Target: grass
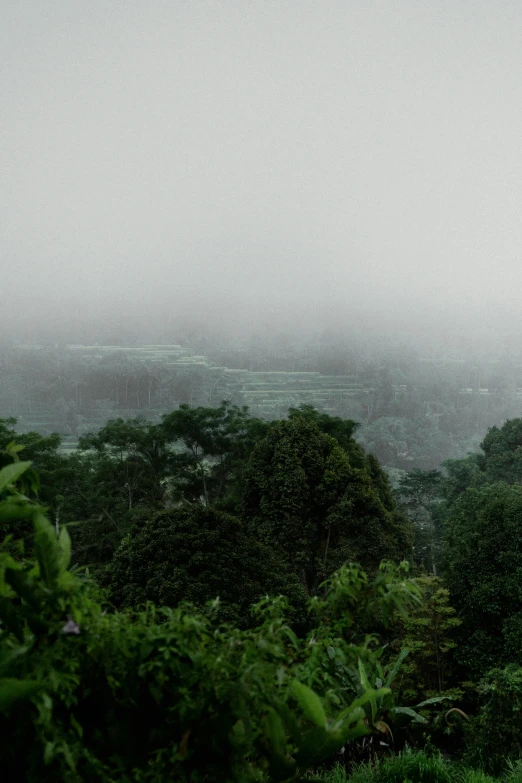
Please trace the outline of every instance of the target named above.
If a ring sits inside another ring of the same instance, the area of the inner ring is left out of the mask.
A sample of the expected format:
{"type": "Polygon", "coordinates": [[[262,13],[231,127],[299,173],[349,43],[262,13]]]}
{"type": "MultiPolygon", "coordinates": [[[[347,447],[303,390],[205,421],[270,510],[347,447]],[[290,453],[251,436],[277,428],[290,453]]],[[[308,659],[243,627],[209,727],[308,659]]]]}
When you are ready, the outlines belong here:
{"type": "Polygon", "coordinates": [[[481,771],[463,767],[445,760],[439,755],[428,755],[422,751],[407,751],[398,755],[382,759],[374,765],[368,763],[360,765],[348,775],[344,767],[337,764],[332,770],[323,773],[320,777],[326,783],[522,783],[522,762],[512,765],[506,773],[500,778],[494,778],[481,771]]]}

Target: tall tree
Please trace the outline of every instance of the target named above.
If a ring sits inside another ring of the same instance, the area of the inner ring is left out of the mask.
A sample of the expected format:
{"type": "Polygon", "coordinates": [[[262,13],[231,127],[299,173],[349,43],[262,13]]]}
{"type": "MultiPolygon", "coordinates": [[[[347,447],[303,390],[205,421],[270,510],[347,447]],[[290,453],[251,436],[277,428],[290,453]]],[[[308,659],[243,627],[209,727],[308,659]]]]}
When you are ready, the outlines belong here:
{"type": "Polygon", "coordinates": [[[268,424],[251,416],[246,407],[239,408],[224,400],[217,408],[199,407],[194,409],[185,404],[164,417],[160,429],[166,442],[171,444],[171,472],[176,499],[208,505],[219,502],[233,508],[247,460],[257,440],[265,433],[268,424]]]}
{"type": "Polygon", "coordinates": [[[440,471],[423,471],[415,469],[402,478],[396,493],[400,503],[414,523],[415,531],[415,553],[416,561],[422,565],[436,577],[440,564],[442,541],[442,534],[440,518],[440,508],[443,498],[443,486],[444,480],[440,471]]]}
{"type": "Polygon", "coordinates": [[[308,591],[313,592],[324,579],[346,560],[357,561],[369,568],[375,568],[383,557],[400,558],[409,553],[411,543],[409,523],[393,507],[387,508],[368,469],[353,466],[347,453],[332,436],[322,433],[317,422],[308,415],[292,415],[289,421],[279,421],[271,425],[266,435],[254,448],[245,477],[244,514],[261,540],[277,548],[285,556],[289,568],[298,574],[308,591]]]}
{"type": "Polygon", "coordinates": [[[475,678],[495,665],[509,661],[515,649],[517,661],[522,641],[521,603],[522,595],[522,487],[498,483],[463,492],[447,512],[445,550],[445,576],[455,608],[463,622],[458,657],[475,678]]]}

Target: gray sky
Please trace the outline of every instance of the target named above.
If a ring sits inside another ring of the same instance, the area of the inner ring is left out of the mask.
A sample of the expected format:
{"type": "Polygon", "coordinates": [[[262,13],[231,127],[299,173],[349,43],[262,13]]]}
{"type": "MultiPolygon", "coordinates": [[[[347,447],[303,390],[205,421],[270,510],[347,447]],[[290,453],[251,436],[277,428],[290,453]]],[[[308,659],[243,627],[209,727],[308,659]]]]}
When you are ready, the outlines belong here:
{"type": "Polygon", "coordinates": [[[259,319],[315,319],[320,323],[360,317],[371,323],[460,320],[478,327],[518,313],[522,288],[522,5],[519,0],[390,0],[256,0],[104,0],[0,0],[0,295],[5,319],[14,309],[26,319],[37,301],[43,313],[82,314],[206,313],[205,319],[248,325],[259,319]]]}

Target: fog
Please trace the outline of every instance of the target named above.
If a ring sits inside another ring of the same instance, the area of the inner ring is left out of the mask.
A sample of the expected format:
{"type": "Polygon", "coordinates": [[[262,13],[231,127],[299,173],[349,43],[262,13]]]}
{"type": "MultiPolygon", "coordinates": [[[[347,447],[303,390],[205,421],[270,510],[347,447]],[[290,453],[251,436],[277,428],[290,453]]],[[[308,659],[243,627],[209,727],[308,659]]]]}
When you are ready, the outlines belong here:
{"type": "Polygon", "coordinates": [[[211,1],[151,0],[136,2],[2,0],[1,6],[0,157],[0,298],[4,332],[30,325],[41,332],[52,326],[77,340],[82,322],[143,328],[184,321],[204,329],[246,331],[273,324],[280,328],[352,328],[415,336],[424,330],[444,336],[454,330],[483,339],[488,333],[518,337],[522,246],[522,47],[522,7],[519,2],[469,0],[372,2],[368,0],[211,1]]]}

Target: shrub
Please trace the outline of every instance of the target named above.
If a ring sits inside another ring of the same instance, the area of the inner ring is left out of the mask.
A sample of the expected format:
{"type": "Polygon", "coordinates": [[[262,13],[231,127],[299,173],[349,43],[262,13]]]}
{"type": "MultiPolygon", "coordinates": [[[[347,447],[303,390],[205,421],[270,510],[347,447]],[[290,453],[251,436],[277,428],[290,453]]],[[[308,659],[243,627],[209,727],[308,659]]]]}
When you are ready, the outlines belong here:
{"type": "Polygon", "coordinates": [[[477,715],[466,726],[467,748],[466,758],[472,763],[482,766],[488,771],[495,773],[503,771],[508,760],[516,760],[522,758],[522,733],[521,729],[522,713],[522,668],[511,664],[503,668],[492,669],[481,682],[478,689],[483,702],[477,715]]]}
{"type": "MultiPolygon", "coordinates": [[[[142,612],[105,613],[96,588],[86,577],[69,570],[71,546],[66,528],[59,537],[40,509],[15,491],[14,482],[29,466],[21,463],[0,470],[0,519],[13,516],[30,520],[34,526],[34,558],[15,560],[8,551],[0,551],[0,755],[5,779],[37,783],[75,782],[100,783],[159,783],[168,780],[195,783],[205,780],[245,781],[298,781],[309,768],[369,731],[365,706],[378,704],[390,692],[385,688],[375,690],[361,677],[358,697],[355,687],[345,693],[341,705],[328,698],[327,687],[312,689],[298,678],[313,648],[311,636],[300,640],[287,625],[285,599],[264,600],[257,607],[258,623],[255,629],[243,631],[182,606],[166,610],[147,605],[142,612]]],[[[354,654],[357,640],[351,627],[356,616],[391,620],[395,610],[404,611],[417,597],[415,586],[387,566],[373,583],[355,567],[324,588],[323,615],[354,654]],[[339,605],[346,606],[344,626],[335,611],[339,605]]],[[[365,644],[358,644],[360,657],[365,657],[365,644]]]]}

